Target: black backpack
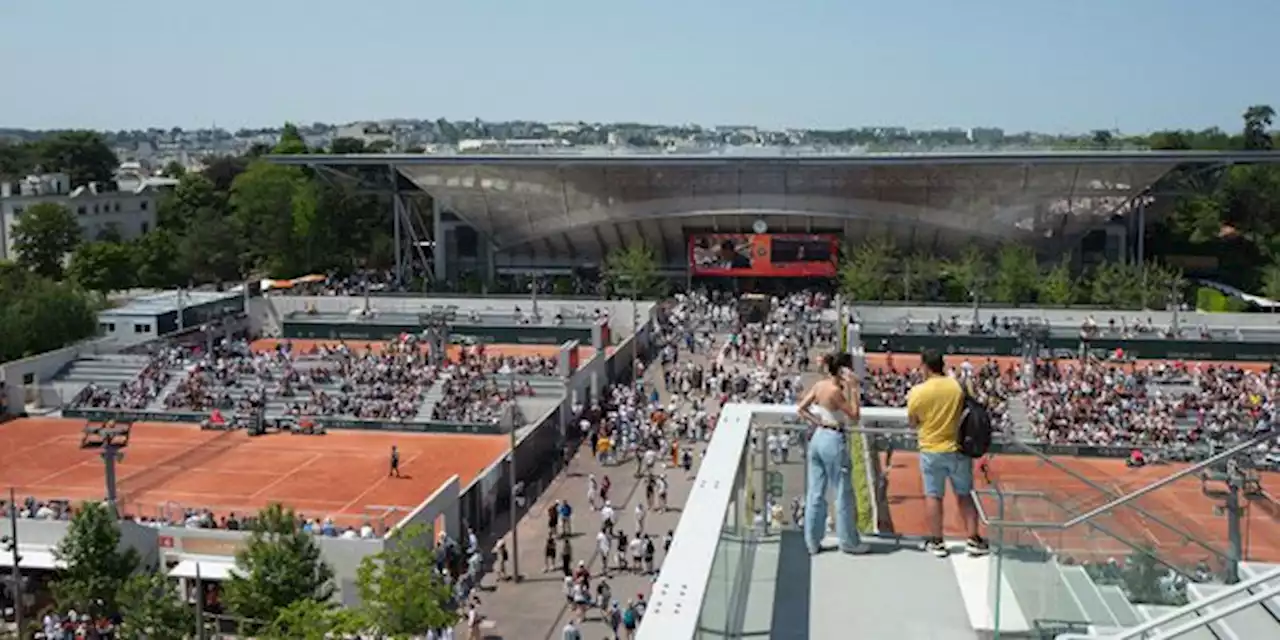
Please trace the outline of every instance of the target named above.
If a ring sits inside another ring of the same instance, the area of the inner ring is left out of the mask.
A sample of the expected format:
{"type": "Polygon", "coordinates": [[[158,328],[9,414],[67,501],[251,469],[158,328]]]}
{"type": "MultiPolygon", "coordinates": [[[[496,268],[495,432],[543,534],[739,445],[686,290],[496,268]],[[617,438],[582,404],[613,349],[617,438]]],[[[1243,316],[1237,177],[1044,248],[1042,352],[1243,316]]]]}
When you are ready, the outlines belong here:
{"type": "Polygon", "coordinates": [[[980,458],[986,455],[991,447],[993,436],[993,427],[991,417],[987,407],[972,396],[962,382],[963,395],[961,412],[957,432],[957,443],[959,452],[971,458],[980,458]]]}

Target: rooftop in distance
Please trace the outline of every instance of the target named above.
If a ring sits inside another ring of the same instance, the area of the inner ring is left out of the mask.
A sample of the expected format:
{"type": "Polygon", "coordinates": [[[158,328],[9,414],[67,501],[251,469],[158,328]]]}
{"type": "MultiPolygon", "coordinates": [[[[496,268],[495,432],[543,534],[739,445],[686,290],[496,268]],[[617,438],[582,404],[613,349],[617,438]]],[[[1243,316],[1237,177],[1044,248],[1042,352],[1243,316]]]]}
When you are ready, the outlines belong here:
{"type": "Polygon", "coordinates": [[[237,292],[195,291],[166,291],[144,296],[132,300],[120,307],[100,312],[99,317],[121,317],[154,316],[177,311],[178,309],[229,300],[243,295],[237,292]]]}

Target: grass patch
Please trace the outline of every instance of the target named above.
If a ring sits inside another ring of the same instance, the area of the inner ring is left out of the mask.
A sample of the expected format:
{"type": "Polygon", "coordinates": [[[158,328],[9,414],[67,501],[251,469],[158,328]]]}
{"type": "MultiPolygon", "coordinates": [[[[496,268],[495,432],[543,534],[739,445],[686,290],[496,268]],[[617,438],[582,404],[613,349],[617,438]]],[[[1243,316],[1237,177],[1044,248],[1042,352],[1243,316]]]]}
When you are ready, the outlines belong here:
{"type": "Polygon", "coordinates": [[[853,477],[852,481],[853,489],[857,504],[857,515],[856,522],[858,530],[862,533],[873,533],[875,529],[873,502],[874,497],[868,481],[866,459],[864,453],[864,438],[859,434],[851,434],[849,438],[853,477]]]}

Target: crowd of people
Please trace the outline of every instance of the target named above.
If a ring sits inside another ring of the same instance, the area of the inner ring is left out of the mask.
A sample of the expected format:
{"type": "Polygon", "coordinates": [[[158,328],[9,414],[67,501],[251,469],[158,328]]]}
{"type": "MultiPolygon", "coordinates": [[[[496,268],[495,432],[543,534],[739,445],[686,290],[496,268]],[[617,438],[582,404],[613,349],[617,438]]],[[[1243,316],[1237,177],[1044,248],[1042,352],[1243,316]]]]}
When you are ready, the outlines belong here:
{"type": "Polygon", "coordinates": [[[184,357],[184,350],[174,347],[166,347],[151,355],[143,369],[133,378],[119,383],[113,386],[108,386],[90,383],[68,404],[76,408],[99,409],[144,410],[158,398],[167,384],[172,380],[172,370],[180,367],[184,357]]]}
{"type": "Polygon", "coordinates": [[[345,343],[299,348],[285,340],[269,350],[252,350],[247,340],[224,341],[208,352],[190,352],[185,361],[186,373],[164,400],[166,409],[188,411],[221,411],[254,416],[267,410],[270,405],[290,417],[337,417],[370,420],[441,420],[478,423],[498,421],[504,405],[516,397],[533,395],[533,387],[519,376],[551,375],[558,367],[554,358],[485,355],[483,347],[464,348],[454,360],[439,364],[430,359],[423,343],[415,336],[407,334],[378,348],[354,346],[345,343]],[[432,406],[428,397],[432,387],[438,387],[440,396],[432,406]],[[513,375],[512,382],[499,384],[494,374],[513,375]]]}

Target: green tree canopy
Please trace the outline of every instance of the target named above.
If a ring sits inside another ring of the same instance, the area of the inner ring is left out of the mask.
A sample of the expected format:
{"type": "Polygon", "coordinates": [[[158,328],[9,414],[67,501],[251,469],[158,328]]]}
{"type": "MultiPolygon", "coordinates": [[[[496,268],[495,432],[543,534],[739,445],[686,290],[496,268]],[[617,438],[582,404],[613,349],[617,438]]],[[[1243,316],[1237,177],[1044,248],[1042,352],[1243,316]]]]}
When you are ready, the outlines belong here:
{"type": "Polygon", "coordinates": [[[104,294],[114,291],[129,289],[137,284],[137,271],[134,254],[130,245],[106,241],[82,244],[73,252],[67,269],[67,274],[71,280],[84,289],[104,294]]]}
{"type": "Polygon", "coordinates": [[[12,227],[13,246],[18,256],[17,263],[42,275],[56,279],[62,276],[64,259],[80,243],[81,229],[75,216],[67,207],[51,202],[33,205],[23,213],[12,227]]]}
{"type": "Polygon", "coordinates": [[[1050,306],[1066,306],[1076,302],[1077,296],[1078,284],[1072,270],[1070,256],[1064,256],[1058,263],[1046,271],[1040,278],[1037,285],[1037,300],[1039,304],[1050,306]]]}
{"type": "Polygon", "coordinates": [[[82,186],[92,182],[106,183],[113,180],[119,161],[100,133],[89,131],[59,131],[50,134],[38,140],[16,144],[0,143],[0,176],[13,178],[40,172],[62,172],[67,174],[72,187],[82,186]]]}
{"type": "Polygon", "coordinates": [[[52,350],[91,336],[97,328],[95,309],[83,294],[69,285],[56,282],[35,274],[15,264],[0,262],[0,362],[5,362],[52,350]]]}
{"type": "Polygon", "coordinates": [[[362,601],[358,612],[366,627],[395,638],[423,636],[429,631],[453,626],[459,619],[457,613],[447,606],[452,592],[442,581],[435,571],[435,555],[433,551],[433,537],[429,529],[419,526],[404,529],[378,554],[364,558],[358,570],[357,586],[362,601]]]}
{"type": "Polygon", "coordinates": [[[1000,249],[995,262],[996,271],[992,291],[994,300],[1001,303],[1015,305],[1031,302],[1035,296],[1039,279],[1039,267],[1034,250],[1027,245],[1008,244],[1000,249]]]}
{"type": "Polygon", "coordinates": [[[133,549],[120,549],[121,535],[113,509],[103,503],[85,502],[71,519],[66,535],[54,550],[54,557],[66,565],[51,584],[55,601],[62,612],[71,609],[99,618],[119,612],[118,599],[124,586],[138,566],[138,555],[133,549]]]}
{"type": "Polygon", "coordinates": [[[666,283],[658,273],[659,267],[656,254],[651,247],[643,243],[637,243],[613,250],[606,258],[603,276],[606,282],[615,294],[641,297],[665,295],[666,283]]]}
{"type": "Polygon", "coordinates": [[[125,638],[145,638],[149,640],[187,640],[195,629],[196,617],[191,606],[175,592],[174,582],[163,573],[147,571],[132,576],[124,582],[118,597],[122,618],[121,629],[125,638]]]}
{"type": "Polygon", "coordinates": [[[236,555],[237,570],[224,585],[224,602],[229,611],[240,618],[268,623],[277,619],[281,612],[297,601],[310,600],[326,604],[334,593],[333,570],[322,560],[319,548],[312,536],[299,528],[295,512],[278,504],[274,504],[260,511],[244,546],[236,555]]]}
{"type": "Polygon", "coordinates": [[[335,637],[349,637],[358,635],[365,629],[358,615],[354,612],[338,608],[330,604],[310,599],[303,599],[291,603],[279,611],[275,619],[256,636],[262,640],[329,640],[335,637]]]}
{"type": "Polygon", "coordinates": [[[885,300],[890,290],[890,279],[896,267],[896,251],[892,242],[885,238],[874,237],[867,239],[862,243],[843,252],[840,266],[838,271],[840,292],[850,300],[885,300]]]}

